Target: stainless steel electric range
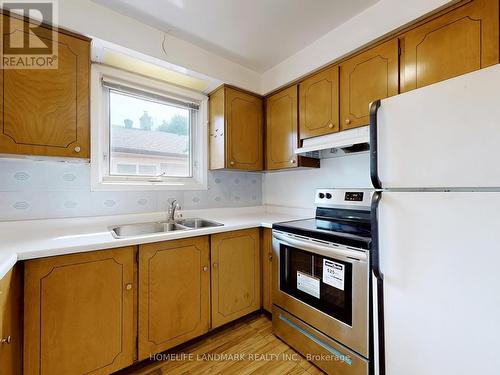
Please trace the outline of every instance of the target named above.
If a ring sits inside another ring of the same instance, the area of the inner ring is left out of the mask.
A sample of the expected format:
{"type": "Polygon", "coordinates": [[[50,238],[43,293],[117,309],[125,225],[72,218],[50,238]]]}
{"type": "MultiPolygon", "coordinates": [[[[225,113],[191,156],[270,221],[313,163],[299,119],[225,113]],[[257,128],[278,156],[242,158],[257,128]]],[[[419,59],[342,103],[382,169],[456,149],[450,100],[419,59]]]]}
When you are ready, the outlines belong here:
{"type": "Polygon", "coordinates": [[[275,334],[328,373],[339,375],[369,374],[369,326],[370,273],[369,254],[371,243],[371,225],[370,208],[372,191],[351,189],[317,189],[315,201],[317,207],[315,218],[278,223],[273,226],[273,329],[275,334]]]}

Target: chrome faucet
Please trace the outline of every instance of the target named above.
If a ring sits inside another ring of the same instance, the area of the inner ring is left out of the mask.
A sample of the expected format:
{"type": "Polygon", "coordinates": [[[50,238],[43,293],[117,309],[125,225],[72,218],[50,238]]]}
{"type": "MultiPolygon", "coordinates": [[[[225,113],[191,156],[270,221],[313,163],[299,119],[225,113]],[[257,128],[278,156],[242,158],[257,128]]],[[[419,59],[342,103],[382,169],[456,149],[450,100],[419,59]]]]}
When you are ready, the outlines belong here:
{"type": "Polygon", "coordinates": [[[181,209],[180,205],[178,204],[176,199],[172,199],[174,200],[169,201],[168,213],[167,220],[171,222],[175,221],[175,216],[176,210],[181,209]]]}

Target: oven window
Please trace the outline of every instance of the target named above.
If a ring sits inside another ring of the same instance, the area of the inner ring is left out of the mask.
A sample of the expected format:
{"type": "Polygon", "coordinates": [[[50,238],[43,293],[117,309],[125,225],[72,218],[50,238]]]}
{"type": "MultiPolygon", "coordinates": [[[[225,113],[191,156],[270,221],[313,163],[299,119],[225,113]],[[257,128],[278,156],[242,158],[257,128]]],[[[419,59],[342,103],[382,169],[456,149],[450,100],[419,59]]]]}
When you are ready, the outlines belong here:
{"type": "Polygon", "coordinates": [[[281,244],[280,249],[280,290],[346,324],[352,325],[352,265],[344,261],[315,254],[281,244]],[[332,269],[336,274],[336,278],[330,277],[332,269]]]}

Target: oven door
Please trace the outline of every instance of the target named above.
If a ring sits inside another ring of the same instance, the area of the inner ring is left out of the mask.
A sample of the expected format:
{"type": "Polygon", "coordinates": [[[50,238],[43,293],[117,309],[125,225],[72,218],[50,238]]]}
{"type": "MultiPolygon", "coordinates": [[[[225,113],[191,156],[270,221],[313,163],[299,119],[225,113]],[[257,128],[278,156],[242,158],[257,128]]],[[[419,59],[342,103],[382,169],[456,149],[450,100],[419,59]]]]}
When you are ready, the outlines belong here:
{"type": "Polygon", "coordinates": [[[292,314],[332,338],[367,358],[368,358],[368,303],[369,278],[368,251],[349,248],[279,231],[273,229],[273,303],[279,307],[292,314]]]}

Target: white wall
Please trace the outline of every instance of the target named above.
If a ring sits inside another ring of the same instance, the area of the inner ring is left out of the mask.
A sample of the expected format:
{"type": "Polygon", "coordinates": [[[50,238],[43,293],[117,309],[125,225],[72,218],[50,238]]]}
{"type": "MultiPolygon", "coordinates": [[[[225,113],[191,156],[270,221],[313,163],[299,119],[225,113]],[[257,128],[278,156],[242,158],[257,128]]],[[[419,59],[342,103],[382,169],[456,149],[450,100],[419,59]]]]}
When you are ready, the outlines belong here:
{"type": "Polygon", "coordinates": [[[369,153],[353,155],[321,160],[321,168],[315,169],[276,172],[272,173],[266,173],[263,178],[263,203],[265,204],[304,208],[309,208],[313,207],[315,189],[322,187],[332,188],[339,187],[354,187],[358,188],[365,187],[371,188],[371,183],[369,177],[369,153]]]}
{"type": "Polygon", "coordinates": [[[372,6],[345,23],[326,34],[299,52],[265,72],[261,77],[261,93],[267,93],[315,70],[341,57],[386,34],[403,26],[444,5],[454,2],[454,0],[381,0],[372,6]]]}
{"type": "Polygon", "coordinates": [[[256,92],[260,92],[260,74],[199,47],[170,35],[166,35],[165,46],[168,53],[166,57],[161,47],[165,36],[164,32],[87,0],[60,0],[59,5],[59,22],[60,26],[79,33],[104,40],[168,62],[227,83],[235,85],[256,92]]]}

